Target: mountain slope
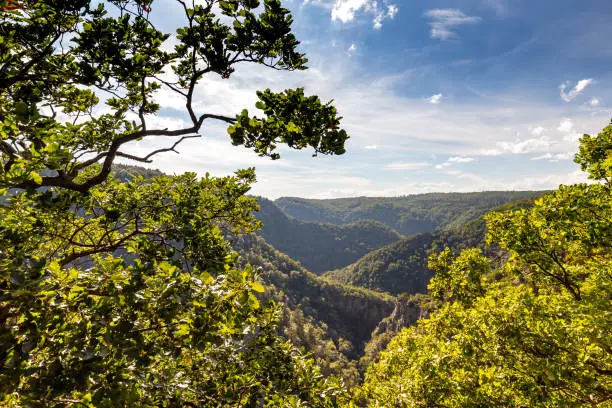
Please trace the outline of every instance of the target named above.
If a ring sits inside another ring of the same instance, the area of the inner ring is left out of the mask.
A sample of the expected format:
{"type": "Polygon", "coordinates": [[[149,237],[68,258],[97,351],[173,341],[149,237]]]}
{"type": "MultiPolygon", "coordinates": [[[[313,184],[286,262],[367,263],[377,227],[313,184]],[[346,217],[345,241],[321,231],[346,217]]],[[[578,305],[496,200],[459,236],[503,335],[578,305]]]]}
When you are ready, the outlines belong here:
{"type": "Polygon", "coordinates": [[[372,332],[383,318],[391,314],[395,305],[394,298],[386,294],[327,280],[308,271],[288,256],[278,251],[258,236],[234,238],[232,246],[241,253],[241,261],[263,269],[263,279],[284,294],[283,302],[290,308],[300,308],[306,316],[324,324],[331,338],[348,340],[353,346],[350,354],[354,359],[360,355],[372,332]]]}
{"type": "Polygon", "coordinates": [[[492,209],[508,202],[539,196],[542,192],[529,191],[517,192],[507,192],[450,193],[435,193],[414,195],[399,197],[361,197],[320,200],[289,197],[282,197],[276,200],[275,204],[290,216],[303,221],[316,222],[325,222],[340,225],[366,219],[379,221],[393,228],[405,236],[426,232],[432,232],[443,229],[458,228],[470,221],[483,215],[492,209]]]}
{"type": "Polygon", "coordinates": [[[401,239],[401,235],[384,224],[374,221],[362,221],[345,225],[338,225],[300,221],[288,216],[271,201],[263,198],[257,198],[261,210],[254,215],[264,224],[260,235],[275,248],[282,252],[299,261],[309,270],[316,273],[343,267],[352,263],[371,251],[401,239]]]}
{"type": "MultiPolygon", "coordinates": [[[[486,255],[492,257],[499,254],[497,248],[486,247],[484,241],[486,225],[483,216],[475,220],[469,222],[460,229],[418,234],[386,246],[368,254],[356,262],[344,268],[324,273],[325,277],[338,282],[396,294],[403,293],[407,294],[426,293],[427,285],[433,274],[427,267],[427,260],[431,253],[448,247],[456,251],[467,248],[478,247],[482,249],[486,255]]],[[[500,211],[529,206],[533,203],[533,199],[525,199],[512,202],[497,207],[492,211],[500,211]]]]}

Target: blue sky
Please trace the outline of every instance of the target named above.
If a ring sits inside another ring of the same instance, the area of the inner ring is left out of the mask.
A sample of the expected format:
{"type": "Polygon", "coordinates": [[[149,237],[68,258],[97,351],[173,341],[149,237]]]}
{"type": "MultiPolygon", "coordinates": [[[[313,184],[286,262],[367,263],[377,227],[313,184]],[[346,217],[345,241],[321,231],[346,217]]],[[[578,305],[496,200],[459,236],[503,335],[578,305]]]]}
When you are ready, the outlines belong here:
{"type": "MultiPolygon", "coordinates": [[[[294,29],[309,60],[309,71],[278,73],[250,65],[239,66],[230,79],[208,78],[199,86],[196,102],[199,112],[234,114],[247,107],[254,114],[255,90],[269,88],[276,90],[300,86],[326,100],[333,99],[351,136],[345,156],[311,157],[311,152],[282,149],[280,161],[262,159],[247,149],[231,146],[224,127],[215,123],[202,130],[203,138],[186,141],[179,149],[180,155],[169,153],[159,156],[152,166],[172,174],[190,171],[223,175],[244,167],[255,166],[259,177],[252,193],[273,198],[281,196],[332,197],[367,195],[387,196],[439,191],[461,191],[547,189],[586,179],[571,159],[577,148],[577,138],[583,133],[596,133],[612,119],[612,3],[608,1],[532,0],[377,1],[365,0],[290,0],[284,4],[294,15],[294,29]]],[[[180,110],[182,102],[169,93],[161,95],[162,113],[153,121],[160,127],[182,126],[185,118],[180,110]]],[[[173,0],[156,0],[151,17],[161,27],[170,31],[180,24],[181,12],[173,0]]],[[[157,145],[157,141],[143,141],[131,148],[136,154],[157,145]]]]}

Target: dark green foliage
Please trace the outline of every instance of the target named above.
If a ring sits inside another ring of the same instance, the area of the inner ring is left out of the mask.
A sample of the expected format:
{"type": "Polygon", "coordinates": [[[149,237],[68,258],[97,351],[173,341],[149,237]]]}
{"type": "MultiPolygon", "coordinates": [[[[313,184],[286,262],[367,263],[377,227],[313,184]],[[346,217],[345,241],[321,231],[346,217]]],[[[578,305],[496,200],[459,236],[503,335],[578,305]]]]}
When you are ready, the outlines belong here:
{"type": "Polygon", "coordinates": [[[272,246],[299,261],[309,270],[319,274],[325,271],[346,266],[357,260],[371,251],[398,240],[402,237],[390,228],[379,222],[371,221],[362,221],[341,226],[324,223],[305,222],[289,217],[271,201],[259,197],[260,211],[255,215],[263,224],[261,234],[272,246]]]}
{"type": "MultiPolygon", "coordinates": [[[[427,285],[433,274],[428,267],[427,260],[429,255],[433,252],[448,247],[455,251],[472,247],[479,247],[488,255],[495,258],[499,253],[498,248],[485,246],[485,222],[482,217],[465,224],[460,230],[448,230],[419,234],[383,247],[368,254],[356,262],[344,268],[328,272],[324,276],[336,281],[366,288],[384,291],[394,294],[405,294],[426,293],[427,285]]],[[[496,208],[494,211],[501,211],[528,206],[532,203],[532,198],[508,203],[496,208]]]]}
{"type": "Polygon", "coordinates": [[[160,31],[150,19],[157,6],[152,0],[0,0],[0,195],[12,194],[0,208],[0,405],[14,407],[174,407],[337,406],[346,392],[337,379],[322,377],[314,362],[278,335],[279,310],[272,302],[261,302],[255,295],[264,291],[258,272],[248,265],[240,269],[224,235],[252,234],[260,224],[252,217],[257,201],[246,195],[255,179],[254,169],[237,170],[234,176],[220,178],[190,174],[168,177],[155,172],[113,166],[118,158],[151,164],[154,155],[174,150],[184,139],[198,137],[206,121],[219,120],[229,125],[233,144],[243,144],[261,154],[278,157],[273,148],[282,143],[298,149],[310,146],[315,153],[343,154],[346,137],[334,107],[304,93],[302,89],[260,93],[261,107],[269,114],[265,119],[249,118],[246,114],[214,115],[193,105],[197,85],[209,75],[228,77],[243,62],[285,70],[304,70],[306,61],[291,30],[292,17],[278,0],[173,2],[183,19],[172,51],[165,42],[173,34],[160,31]],[[155,128],[153,116],[160,112],[162,89],[183,100],[188,124],[182,128],[155,128]],[[138,156],[128,153],[126,145],[147,138],[169,145],[138,156]]]}
{"type": "Polygon", "coordinates": [[[351,343],[353,347],[345,353],[352,358],[357,358],[361,353],[372,332],[381,320],[390,314],[394,307],[394,300],[391,296],[365,289],[326,280],[309,272],[291,258],[275,249],[258,237],[252,237],[247,239],[243,238],[234,240],[234,248],[241,250],[243,261],[255,266],[263,268],[262,275],[265,281],[273,285],[287,297],[283,300],[290,309],[300,308],[306,316],[326,325],[329,336],[333,339],[344,339],[351,343]]]}
{"type": "Polygon", "coordinates": [[[250,118],[247,109],[238,115],[236,123],[228,129],[233,144],[252,148],[261,156],[268,156],[275,160],[281,156],[275,152],[278,143],[283,143],[292,148],[301,149],[312,146],[316,154],[344,154],[344,144],[348,138],[346,131],[339,128],[340,120],[337,116],[336,108],[329,104],[322,104],[317,96],[305,97],[302,87],[296,90],[286,90],[282,93],[272,93],[269,89],[257,93],[260,100],[256,103],[256,107],[264,111],[265,119],[250,118]]]}
{"type": "Polygon", "coordinates": [[[466,223],[483,215],[494,208],[508,202],[541,195],[541,192],[524,191],[520,192],[447,193],[435,193],[396,197],[363,197],[320,200],[286,197],[280,198],[274,202],[289,215],[297,219],[305,221],[324,222],[341,225],[365,219],[379,221],[391,227],[406,236],[424,232],[431,232],[444,229],[458,229],[466,223]]]}

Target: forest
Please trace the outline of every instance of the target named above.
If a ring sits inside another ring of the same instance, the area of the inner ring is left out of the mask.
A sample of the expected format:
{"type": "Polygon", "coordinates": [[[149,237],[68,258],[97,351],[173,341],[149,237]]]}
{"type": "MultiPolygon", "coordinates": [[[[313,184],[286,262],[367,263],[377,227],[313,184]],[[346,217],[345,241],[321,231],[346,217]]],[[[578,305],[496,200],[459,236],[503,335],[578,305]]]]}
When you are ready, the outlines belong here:
{"type": "Polygon", "coordinates": [[[224,124],[229,142],[274,161],[290,149],[323,156],[343,156],[349,135],[335,106],[301,89],[257,91],[257,112],[211,113],[196,102],[199,84],[212,75],[226,79],[249,64],[276,71],[305,71],[308,62],[292,29],[293,17],[279,0],[176,1],[183,23],[174,34],[157,28],[151,20],[157,0],[0,0],[0,339],[0,407],[612,407],[612,124],[603,124],[598,135],[582,135],[574,160],[589,177],[589,183],[562,185],[550,191],[498,191],[325,199],[283,197],[273,200],[251,194],[257,176],[254,168],[237,169],[233,175],[168,174],[155,169],[158,155],[176,151],[185,140],[199,138],[211,123],[224,124]],[[157,125],[162,90],[181,99],[187,126],[174,128],[157,125]],[[128,146],[151,138],[165,145],[136,156],[128,146]],[[165,42],[172,34],[177,41],[171,48],[165,42]]]}

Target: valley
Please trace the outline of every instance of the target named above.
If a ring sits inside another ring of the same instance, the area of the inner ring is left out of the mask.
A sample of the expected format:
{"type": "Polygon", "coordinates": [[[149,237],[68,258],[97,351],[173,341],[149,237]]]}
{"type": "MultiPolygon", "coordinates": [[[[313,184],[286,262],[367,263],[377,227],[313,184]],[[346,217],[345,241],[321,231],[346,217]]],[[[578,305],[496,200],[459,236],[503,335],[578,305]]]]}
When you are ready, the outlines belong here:
{"type": "Polygon", "coordinates": [[[491,257],[500,256],[499,249],[489,247],[484,243],[485,223],[482,217],[485,213],[529,207],[544,192],[526,191],[522,192],[492,192],[461,194],[430,194],[393,198],[351,198],[331,200],[311,200],[292,198],[283,198],[273,201],[258,197],[259,210],[254,215],[263,223],[261,230],[252,236],[232,238],[232,246],[240,255],[241,263],[260,268],[263,277],[269,286],[265,297],[276,301],[284,312],[278,332],[314,356],[327,373],[343,377],[350,385],[355,383],[369,363],[376,360],[378,354],[401,328],[411,325],[437,307],[427,294],[427,285],[433,273],[427,266],[427,259],[433,253],[448,246],[458,252],[464,248],[478,247],[491,257]],[[397,227],[406,232],[406,227],[427,229],[405,237],[391,227],[397,227]]]}

